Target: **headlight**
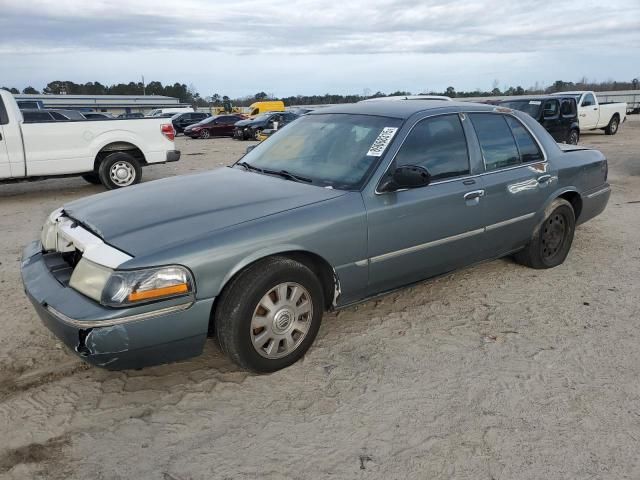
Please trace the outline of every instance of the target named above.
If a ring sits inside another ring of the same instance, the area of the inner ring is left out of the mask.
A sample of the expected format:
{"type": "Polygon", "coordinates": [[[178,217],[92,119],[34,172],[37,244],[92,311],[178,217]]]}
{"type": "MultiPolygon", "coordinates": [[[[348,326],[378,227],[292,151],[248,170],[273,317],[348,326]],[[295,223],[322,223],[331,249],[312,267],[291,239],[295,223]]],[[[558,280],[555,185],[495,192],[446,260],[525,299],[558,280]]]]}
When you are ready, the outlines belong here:
{"type": "Polygon", "coordinates": [[[191,274],[186,268],[179,266],[172,266],[130,271],[115,271],[82,258],[76,266],[71,277],[69,285],[76,290],[106,306],[121,307],[147,303],[158,300],[193,294],[195,289],[191,274]]]}
{"type": "Polygon", "coordinates": [[[114,271],[110,276],[102,293],[101,303],[108,306],[117,307],[146,303],[152,301],[193,294],[194,290],[194,283],[190,273],[186,268],[179,266],[168,266],[159,268],[131,271],[114,271]]]}

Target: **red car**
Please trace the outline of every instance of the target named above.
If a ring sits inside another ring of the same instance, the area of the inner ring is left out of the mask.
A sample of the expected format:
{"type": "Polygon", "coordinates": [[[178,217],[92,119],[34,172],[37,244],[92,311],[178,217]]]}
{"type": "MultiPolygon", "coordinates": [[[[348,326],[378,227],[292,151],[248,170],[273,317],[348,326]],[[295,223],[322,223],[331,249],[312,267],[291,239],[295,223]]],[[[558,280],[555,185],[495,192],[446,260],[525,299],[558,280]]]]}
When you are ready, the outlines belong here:
{"type": "Polygon", "coordinates": [[[237,122],[246,118],[244,115],[238,114],[228,114],[224,115],[219,115],[210,117],[196,124],[188,126],[184,131],[184,134],[192,138],[199,138],[222,137],[227,136],[232,137],[234,132],[234,124],[237,122]]]}

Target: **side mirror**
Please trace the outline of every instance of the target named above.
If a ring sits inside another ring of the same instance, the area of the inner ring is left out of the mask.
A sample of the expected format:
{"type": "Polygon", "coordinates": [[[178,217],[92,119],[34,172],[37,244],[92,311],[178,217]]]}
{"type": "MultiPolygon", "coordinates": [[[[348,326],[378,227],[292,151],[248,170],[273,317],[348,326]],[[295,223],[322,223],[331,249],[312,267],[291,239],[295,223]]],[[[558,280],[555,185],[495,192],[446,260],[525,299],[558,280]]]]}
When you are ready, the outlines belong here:
{"type": "Polygon", "coordinates": [[[431,177],[427,169],[421,166],[411,165],[404,165],[396,168],[393,172],[385,177],[381,183],[378,189],[381,192],[390,192],[407,189],[418,188],[426,186],[430,183],[431,177]]]}

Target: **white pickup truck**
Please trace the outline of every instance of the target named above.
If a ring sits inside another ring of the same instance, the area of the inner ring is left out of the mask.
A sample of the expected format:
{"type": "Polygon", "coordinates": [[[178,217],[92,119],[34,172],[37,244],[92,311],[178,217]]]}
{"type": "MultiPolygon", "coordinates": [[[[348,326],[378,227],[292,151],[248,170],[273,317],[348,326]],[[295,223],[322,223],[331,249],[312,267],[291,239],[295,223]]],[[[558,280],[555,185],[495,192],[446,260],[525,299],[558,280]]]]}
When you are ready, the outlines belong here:
{"type": "Polygon", "coordinates": [[[569,92],[558,92],[553,95],[569,95],[575,97],[578,108],[578,115],[579,127],[581,132],[598,129],[604,130],[607,135],[615,135],[619,128],[620,124],[626,120],[627,104],[623,102],[617,103],[609,102],[599,103],[595,94],[593,91],[571,91],[569,92]]]}
{"type": "Polygon", "coordinates": [[[141,168],[146,165],[177,161],[180,157],[180,152],[176,150],[174,142],[175,132],[170,119],[161,118],[89,120],[25,123],[13,95],[8,91],[0,89],[0,183],[65,176],[80,175],[90,183],[102,183],[108,190],[136,184],[141,181],[141,168]]]}

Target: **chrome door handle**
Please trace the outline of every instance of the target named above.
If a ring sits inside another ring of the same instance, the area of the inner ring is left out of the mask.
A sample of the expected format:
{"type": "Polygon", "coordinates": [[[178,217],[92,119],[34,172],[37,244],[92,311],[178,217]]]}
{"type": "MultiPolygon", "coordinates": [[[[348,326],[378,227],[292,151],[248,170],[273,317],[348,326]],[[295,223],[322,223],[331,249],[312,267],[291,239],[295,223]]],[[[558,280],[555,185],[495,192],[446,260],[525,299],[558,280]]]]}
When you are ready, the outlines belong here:
{"type": "Polygon", "coordinates": [[[551,180],[552,176],[550,175],[543,175],[539,177],[538,176],[537,181],[539,184],[543,184],[551,180]]]}
{"type": "Polygon", "coordinates": [[[483,196],[484,196],[485,192],[484,190],[477,190],[466,193],[464,196],[464,200],[467,201],[471,200],[478,199],[483,196]]]}

